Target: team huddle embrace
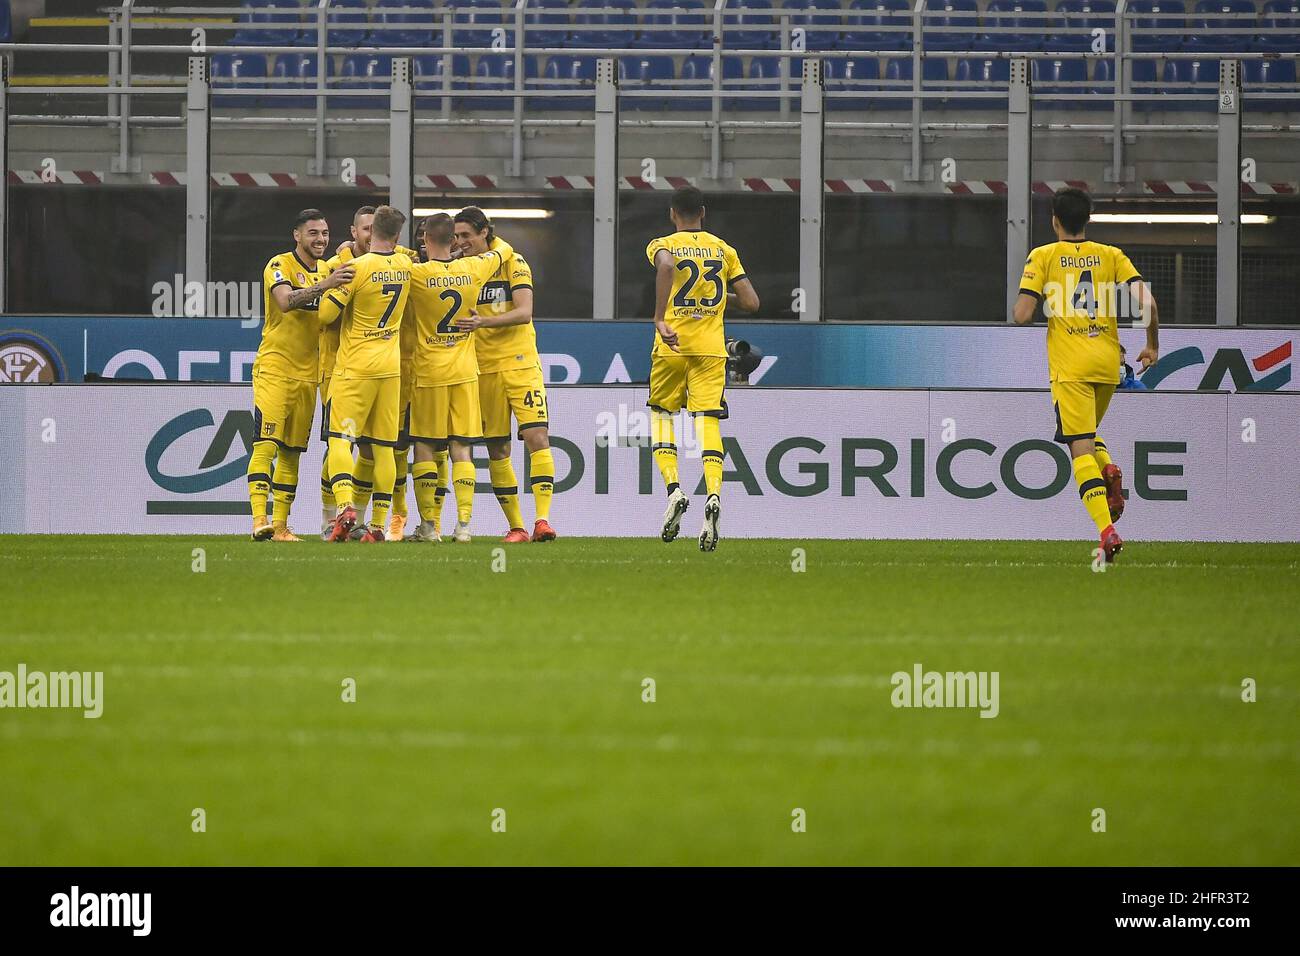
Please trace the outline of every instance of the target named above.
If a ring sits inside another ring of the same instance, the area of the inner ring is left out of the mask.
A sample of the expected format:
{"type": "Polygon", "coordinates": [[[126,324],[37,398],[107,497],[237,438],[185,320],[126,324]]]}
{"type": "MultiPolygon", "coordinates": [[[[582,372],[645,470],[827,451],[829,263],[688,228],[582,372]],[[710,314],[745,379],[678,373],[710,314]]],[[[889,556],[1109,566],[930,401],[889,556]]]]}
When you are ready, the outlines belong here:
{"type": "Polygon", "coordinates": [[[423,254],[397,244],[406,216],[391,206],[364,207],[354,214],[350,239],[328,260],[329,226],[318,209],[302,210],[294,224],[295,249],[272,258],[264,272],[265,324],[253,374],[256,434],[248,474],[254,540],[297,541],[287,522],[297,488],[299,457],[306,449],[318,394],[322,412],[321,438],[328,445],[321,469],[323,539],[331,541],[442,540],[442,508],[449,487],[457,504],[453,540],[469,542],[475,483],[471,446],[481,441],[487,446],[492,487],[509,525],[505,542],[552,541],[557,535],[548,521],[555,469],[549,442],[546,394],[532,321],[532,275],[527,261],[499,236],[481,210],[471,206],[453,217],[442,212],[425,218],[419,231],[423,254]],[[510,456],[511,418],[528,452],[528,475],[536,510],[532,535],[525,530],[516,475],[510,456]],[[408,536],[407,473],[414,486],[419,521],[408,536]]]}

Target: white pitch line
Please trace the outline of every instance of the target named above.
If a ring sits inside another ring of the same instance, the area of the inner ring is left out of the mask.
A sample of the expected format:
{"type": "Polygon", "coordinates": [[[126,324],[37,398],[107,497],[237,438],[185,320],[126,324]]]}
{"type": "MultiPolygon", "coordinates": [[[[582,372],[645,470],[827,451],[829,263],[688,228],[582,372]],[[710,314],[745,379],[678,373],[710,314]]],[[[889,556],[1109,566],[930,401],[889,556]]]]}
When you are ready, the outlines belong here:
{"type": "Polygon", "coordinates": [[[925,738],[911,741],[894,737],[834,737],[812,738],[746,737],[703,738],[669,734],[646,738],[615,734],[488,734],[477,731],[398,731],[285,728],[282,732],[232,730],[228,728],[123,730],[99,722],[95,727],[0,724],[0,736],[8,740],[106,743],[240,746],[266,750],[290,744],[297,747],[355,747],[394,750],[536,751],[549,749],[580,753],[601,752],[627,753],[640,752],[681,753],[700,755],[733,754],[767,757],[775,755],[819,759],[829,756],[862,759],[884,756],[977,760],[991,758],[1054,758],[1149,761],[1186,759],[1269,762],[1300,762],[1300,749],[1293,740],[1204,745],[1184,744],[1175,746],[1131,741],[1112,746],[1100,742],[1046,746],[1036,739],[975,741],[968,739],[925,738]]]}

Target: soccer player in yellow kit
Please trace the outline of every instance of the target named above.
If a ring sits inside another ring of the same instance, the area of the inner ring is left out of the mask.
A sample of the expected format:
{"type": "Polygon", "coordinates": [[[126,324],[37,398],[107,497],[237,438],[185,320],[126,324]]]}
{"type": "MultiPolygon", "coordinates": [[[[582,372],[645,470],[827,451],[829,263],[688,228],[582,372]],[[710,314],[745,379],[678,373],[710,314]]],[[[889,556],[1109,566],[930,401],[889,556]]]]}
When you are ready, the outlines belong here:
{"type": "Polygon", "coordinates": [[[288,515],[297,490],[299,458],[308,441],[314,409],[319,366],[319,303],[322,293],[351,281],[352,271],[344,269],[328,274],[321,257],[328,247],[329,229],[323,213],[316,209],[305,209],[296,216],[293,231],[295,248],[272,258],[263,269],[264,321],[261,340],[252,373],[256,431],[248,469],[248,481],[254,540],[300,541],[287,527],[288,515]],[[272,519],[266,517],[267,495],[274,495],[272,519]]]}
{"type": "Polygon", "coordinates": [[[1041,299],[1048,321],[1047,348],[1051,393],[1056,415],[1056,441],[1069,445],[1078,491],[1100,534],[1100,544],[1108,563],[1122,550],[1123,542],[1113,526],[1125,510],[1121,476],[1097,430],[1117,386],[1121,362],[1117,320],[1121,312],[1141,319],[1146,329],[1146,345],[1137,358],[1146,369],[1158,359],[1158,317],[1156,303],[1147,285],[1122,249],[1087,240],[1084,234],[1092,209],[1090,196],[1076,188],[1064,188],[1054,195],[1052,224],[1058,241],[1032,249],[1021,278],[1012,317],[1017,324],[1031,323],[1041,299]]]}
{"type": "Polygon", "coordinates": [[[677,449],[672,418],[684,405],[693,416],[700,445],[707,496],[699,546],[702,551],[713,551],[717,545],[724,452],[719,421],[729,415],[723,395],[726,377],[726,354],[723,318],[730,297],[742,311],[756,312],[760,301],[732,246],[702,228],[706,209],[700,189],[689,185],[674,192],[668,212],[676,232],[649,242],[646,252],[655,273],[655,329],[647,405],[652,409],[651,434],[653,454],[669,494],[661,534],[663,542],[675,540],[689,500],[679,486],[677,449]]]}
{"type": "MultiPolygon", "coordinates": [[[[533,278],[531,268],[522,255],[512,250],[493,277],[484,285],[476,310],[461,323],[466,330],[474,331],[479,368],[479,386],[484,442],[488,450],[491,485],[510,526],[503,542],[529,542],[519,503],[517,479],[510,456],[512,414],[518,426],[517,434],[529,453],[529,482],[535,505],[535,521],[531,542],[547,542],[557,538],[549,519],[554,483],[554,461],[550,445],[546,394],[533,322],[533,278]]],[[[456,247],[462,255],[476,255],[511,248],[495,235],[494,228],[480,208],[468,206],[455,216],[456,247]]]]}
{"type": "Polygon", "coordinates": [[[451,481],[457,504],[457,523],[453,536],[456,542],[468,543],[476,478],[471,445],[483,436],[474,332],[467,328],[484,283],[494,276],[514,250],[504,244],[483,254],[452,259],[454,221],[442,212],[428,217],[423,223],[423,239],[428,261],[413,266],[410,309],[406,321],[414,319],[417,329],[408,434],[415,451],[412,475],[421,521],[410,540],[437,541],[441,538],[435,519],[440,511],[439,477],[449,454],[451,465],[451,481]]]}
{"type": "MultiPolygon", "coordinates": [[[[410,295],[411,258],[394,250],[406,216],[390,206],[379,206],[375,214],[369,252],[350,263],[356,272],[351,281],[325,297],[321,304],[322,325],[341,317],[340,344],[330,391],[329,468],[338,511],[329,540],[344,542],[359,518],[353,499],[351,442],[370,444],[373,453],[375,484],[380,489],[392,489],[396,470],[393,450],[399,442],[400,328],[410,295]]],[[[371,521],[360,541],[375,542],[384,540],[392,491],[373,493],[371,521]]]]}

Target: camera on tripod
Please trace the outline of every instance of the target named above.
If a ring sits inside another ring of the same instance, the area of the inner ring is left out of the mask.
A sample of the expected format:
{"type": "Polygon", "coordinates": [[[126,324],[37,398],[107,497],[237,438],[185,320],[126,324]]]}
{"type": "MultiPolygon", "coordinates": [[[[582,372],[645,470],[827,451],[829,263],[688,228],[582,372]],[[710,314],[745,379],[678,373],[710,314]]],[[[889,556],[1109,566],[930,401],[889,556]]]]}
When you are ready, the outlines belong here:
{"type": "Polygon", "coordinates": [[[748,384],[750,375],[759,365],[763,357],[762,350],[743,340],[729,337],[724,340],[727,354],[726,371],[728,384],[748,384]]]}

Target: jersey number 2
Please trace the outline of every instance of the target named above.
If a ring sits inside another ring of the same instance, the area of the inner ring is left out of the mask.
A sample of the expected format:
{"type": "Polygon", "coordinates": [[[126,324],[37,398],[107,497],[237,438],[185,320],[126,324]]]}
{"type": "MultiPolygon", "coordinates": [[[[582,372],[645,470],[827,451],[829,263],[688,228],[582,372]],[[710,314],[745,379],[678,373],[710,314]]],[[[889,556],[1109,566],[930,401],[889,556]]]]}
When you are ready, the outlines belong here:
{"type": "Polygon", "coordinates": [[[451,303],[449,309],[437,326],[436,331],[440,334],[448,334],[452,332],[451,320],[461,308],[463,300],[461,295],[457,290],[448,289],[440,293],[439,298],[451,303]]]}

